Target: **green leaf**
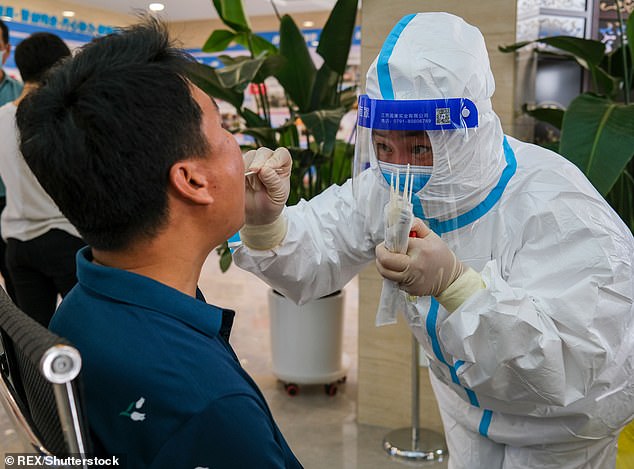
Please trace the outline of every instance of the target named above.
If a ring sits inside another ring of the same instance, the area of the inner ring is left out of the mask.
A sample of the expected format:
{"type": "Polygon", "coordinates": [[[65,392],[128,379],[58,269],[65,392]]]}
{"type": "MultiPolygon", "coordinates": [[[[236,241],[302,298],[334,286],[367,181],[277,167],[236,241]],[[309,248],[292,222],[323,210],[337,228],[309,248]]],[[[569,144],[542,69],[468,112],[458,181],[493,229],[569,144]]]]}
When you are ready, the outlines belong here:
{"type": "Polygon", "coordinates": [[[291,189],[287,205],[295,205],[300,199],[304,199],[308,200],[318,193],[315,190],[315,167],[321,166],[320,158],[324,159],[311,149],[307,149],[294,147],[289,147],[288,149],[293,160],[293,167],[291,173],[291,189]]]}
{"type": "Polygon", "coordinates": [[[278,147],[275,130],[270,127],[251,127],[253,128],[248,128],[241,132],[241,133],[252,136],[256,139],[258,146],[262,146],[273,149],[278,147]]]}
{"type": "Polygon", "coordinates": [[[224,243],[216,248],[216,251],[219,256],[219,265],[222,272],[226,272],[229,268],[232,262],[232,257],[231,252],[228,246],[228,242],[226,240],[224,243]]]}
{"type": "Polygon", "coordinates": [[[267,55],[275,54],[279,51],[273,44],[260,36],[251,32],[242,32],[236,38],[236,42],[250,51],[254,56],[258,56],[263,53],[267,55]]]}
{"type": "Polygon", "coordinates": [[[353,37],[358,5],[358,0],[338,0],[330,14],[327,21],[322,30],[320,37],[317,53],[322,57],[330,69],[341,75],[344,73],[347,65],[348,56],[353,37]]]}
{"type": "Polygon", "coordinates": [[[281,20],[280,27],[280,45],[279,47],[280,55],[286,59],[286,63],[277,72],[275,76],[278,80],[300,112],[309,111],[311,95],[316,73],[316,69],[309,52],[302,34],[292,18],[288,15],[284,15],[281,20]]]}
{"type": "Polygon", "coordinates": [[[240,110],[240,114],[245,120],[247,127],[265,127],[269,126],[267,121],[250,109],[246,107],[240,110]]]}
{"type": "Polygon", "coordinates": [[[563,117],[566,110],[550,106],[529,106],[525,103],[522,107],[523,112],[538,120],[552,125],[561,131],[563,117]]]}
{"type": "Polygon", "coordinates": [[[194,61],[188,68],[188,77],[193,83],[210,96],[227,102],[232,105],[237,109],[241,109],[244,98],[244,94],[223,86],[219,78],[215,69],[206,65],[194,61]]]}
{"type": "Polygon", "coordinates": [[[310,110],[319,109],[332,109],[337,107],[340,105],[338,101],[339,94],[338,90],[340,75],[329,67],[327,63],[324,62],[318,71],[316,75],[311,101],[310,110]]]}
{"type": "Polygon", "coordinates": [[[228,26],[234,30],[240,32],[251,30],[249,23],[244,11],[242,0],[213,0],[214,6],[221,20],[228,26]]]}
{"type": "Polygon", "coordinates": [[[552,46],[569,53],[573,55],[579,64],[588,69],[592,67],[597,67],[601,62],[605,54],[605,44],[601,43],[600,41],[567,36],[557,36],[538,40],[538,42],[552,46]]]}
{"type": "Polygon", "coordinates": [[[232,64],[228,65],[223,68],[216,71],[219,80],[222,85],[227,88],[231,88],[237,91],[242,92],[253,79],[256,75],[264,62],[264,58],[251,59],[243,56],[243,57],[236,58],[232,64]]]}
{"type": "Polygon", "coordinates": [[[217,52],[224,51],[235,39],[237,35],[236,33],[228,30],[219,29],[212,32],[212,33],[203,46],[202,49],[205,52],[217,52]]]}
{"type": "Polygon", "coordinates": [[[254,78],[253,82],[257,84],[263,83],[267,78],[275,75],[286,63],[286,59],[278,54],[267,56],[258,73],[254,78]]]}
{"type": "Polygon", "coordinates": [[[319,152],[325,155],[329,155],[333,152],[336,139],[336,134],[339,128],[340,122],[346,111],[343,107],[332,110],[319,110],[308,113],[304,113],[298,114],[304,124],[313,136],[319,148],[319,152]]]}
{"type": "Polygon", "coordinates": [[[332,175],[329,178],[328,185],[337,184],[341,185],[351,177],[352,166],[352,162],[354,155],[354,145],[343,141],[338,140],[336,141],[335,150],[330,164],[332,167],[331,171],[332,175]]]}
{"type": "Polygon", "coordinates": [[[605,196],[613,186],[634,154],[634,104],[628,105],[619,104],[605,98],[590,94],[583,94],[574,99],[564,115],[561,135],[560,152],[582,170],[601,194],[605,196]]]}
{"type": "Polygon", "coordinates": [[[300,143],[300,139],[298,129],[292,122],[276,129],[279,134],[279,145],[285,147],[299,147],[300,143]]]}
{"type": "Polygon", "coordinates": [[[596,71],[595,77],[599,88],[597,92],[604,94],[610,97],[614,97],[616,95],[620,92],[620,86],[622,82],[622,78],[615,77],[606,72],[603,68],[598,67],[594,70],[596,71]]]}
{"type": "Polygon", "coordinates": [[[631,172],[626,169],[618,179],[610,191],[606,196],[606,199],[628,226],[633,233],[634,231],[634,163],[634,159],[629,165],[633,171],[631,172]]]}
{"type": "Polygon", "coordinates": [[[504,53],[509,53],[514,52],[526,46],[527,45],[534,43],[536,41],[522,41],[520,42],[515,43],[508,45],[502,45],[498,46],[498,50],[504,53]]]}
{"type": "Polygon", "coordinates": [[[524,41],[506,46],[499,46],[500,52],[512,52],[525,46],[534,43],[539,43],[551,46],[566,52],[570,54],[580,65],[587,69],[599,66],[605,54],[605,45],[599,41],[568,36],[555,36],[538,39],[533,41],[524,41]]]}

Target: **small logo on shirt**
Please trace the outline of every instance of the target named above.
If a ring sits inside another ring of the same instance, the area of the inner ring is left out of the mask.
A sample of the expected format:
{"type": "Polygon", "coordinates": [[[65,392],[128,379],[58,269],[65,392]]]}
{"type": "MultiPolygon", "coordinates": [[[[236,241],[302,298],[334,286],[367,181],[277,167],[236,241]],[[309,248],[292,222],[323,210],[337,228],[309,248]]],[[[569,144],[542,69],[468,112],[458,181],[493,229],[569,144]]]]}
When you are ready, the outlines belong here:
{"type": "Polygon", "coordinates": [[[128,417],[134,421],[141,421],[145,420],[146,414],[133,410],[135,408],[140,410],[142,406],[143,406],[145,402],[145,398],[141,397],[135,402],[130,403],[126,410],[119,413],[119,415],[128,417]]]}

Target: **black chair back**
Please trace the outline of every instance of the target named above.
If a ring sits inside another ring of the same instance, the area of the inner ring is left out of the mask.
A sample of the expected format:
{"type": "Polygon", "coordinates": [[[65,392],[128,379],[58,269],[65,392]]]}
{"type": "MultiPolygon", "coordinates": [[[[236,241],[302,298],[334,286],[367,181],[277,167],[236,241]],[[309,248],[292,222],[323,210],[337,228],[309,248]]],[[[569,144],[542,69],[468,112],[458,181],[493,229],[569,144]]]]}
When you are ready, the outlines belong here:
{"type": "Polygon", "coordinates": [[[71,454],[78,455],[91,454],[87,423],[82,405],[80,379],[81,357],[78,351],[66,340],[49,331],[16,307],[4,291],[0,288],[0,363],[1,367],[0,398],[20,434],[29,441],[32,451],[61,458],[71,454]]]}

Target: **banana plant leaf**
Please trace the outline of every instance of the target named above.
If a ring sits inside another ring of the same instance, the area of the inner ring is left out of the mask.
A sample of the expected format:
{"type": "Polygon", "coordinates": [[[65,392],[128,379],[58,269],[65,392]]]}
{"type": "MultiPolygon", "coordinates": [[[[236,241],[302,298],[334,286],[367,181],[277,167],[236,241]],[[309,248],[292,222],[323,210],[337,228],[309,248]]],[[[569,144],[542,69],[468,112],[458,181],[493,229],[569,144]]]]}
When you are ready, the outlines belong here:
{"type": "Polygon", "coordinates": [[[244,56],[242,57],[231,58],[231,61],[225,62],[225,67],[216,70],[217,77],[223,86],[233,89],[238,92],[243,92],[250,83],[251,83],[265,61],[265,57],[261,57],[253,59],[244,56]]]}
{"type": "Polygon", "coordinates": [[[560,153],[579,167],[602,195],[606,195],[614,185],[628,163],[634,155],[634,104],[626,105],[614,102],[602,97],[590,94],[583,94],[574,99],[565,113],[562,126],[560,149],[560,153]]]}
{"type": "Polygon", "coordinates": [[[276,139],[276,133],[274,128],[268,127],[252,127],[243,130],[240,132],[246,135],[252,136],[256,141],[258,146],[262,146],[273,149],[278,147],[276,139]]]}
{"type": "Polygon", "coordinates": [[[275,54],[279,51],[273,44],[260,36],[251,32],[239,32],[235,38],[235,42],[241,45],[251,52],[254,56],[258,56],[263,53],[270,54],[275,54]]]}
{"type": "Polygon", "coordinates": [[[224,23],[232,29],[239,32],[251,31],[251,29],[243,8],[242,1],[230,0],[213,0],[214,6],[222,22],[224,23]]]}
{"type": "Polygon", "coordinates": [[[309,112],[311,95],[316,74],[316,68],[313,62],[301,32],[292,18],[288,15],[283,15],[280,24],[280,39],[279,52],[286,60],[284,65],[274,74],[300,112],[309,112]]]}
{"type": "Polygon", "coordinates": [[[212,33],[203,46],[202,51],[210,53],[214,52],[218,52],[226,50],[229,46],[235,39],[237,33],[227,30],[219,29],[212,32],[212,33]]]}
{"type": "Polygon", "coordinates": [[[250,109],[246,107],[238,110],[240,114],[245,120],[247,127],[251,128],[266,127],[270,127],[269,123],[259,115],[255,112],[250,109]]]}
{"type": "Polygon", "coordinates": [[[201,63],[193,62],[188,69],[188,78],[197,86],[207,94],[219,99],[226,101],[232,105],[237,109],[241,109],[244,98],[244,94],[224,86],[219,78],[215,69],[201,63]]]}
{"type": "Polygon", "coordinates": [[[284,67],[287,61],[286,59],[278,54],[272,55],[267,55],[265,60],[253,80],[254,83],[259,84],[263,83],[267,78],[275,75],[277,71],[284,67]]]}
{"type": "Polygon", "coordinates": [[[338,108],[331,110],[320,110],[307,113],[300,113],[299,116],[302,120],[304,124],[313,136],[318,146],[318,152],[328,156],[333,152],[335,144],[337,132],[342,118],[347,111],[343,108],[338,108]]]}
{"type": "Polygon", "coordinates": [[[525,103],[522,107],[523,112],[538,120],[552,125],[558,129],[561,130],[565,110],[549,106],[530,106],[525,103]]]}
{"type": "Polygon", "coordinates": [[[300,138],[297,126],[292,123],[288,123],[288,124],[276,129],[279,134],[278,142],[279,146],[288,147],[299,147],[300,143],[300,138]]]}
{"type": "Polygon", "coordinates": [[[253,114],[250,119],[254,117],[264,124],[259,127],[250,127],[240,132],[255,138],[259,146],[264,146],[272,149],[282,146],[299,146],[299,137],[296,126],[290,122],[276,128],[272,128],[261,118],[251,111],[245,108],[243,111],[247,111],[253,114]],[[279,133],[279,138],[276,137],[279,133]]]}
{"type": "Polygon", "coordinates": [[[335,5],[329,16],[329,17],[321,32],[317,53],[322,57],[330,69],[342,76],[347,65],[349,51],[351,46],[358,6],[358,0],[340,0],[335,5]]]}
{"type": "Polygon", "coordinates": [[[592,75],[595,82],[595,86],[598,88],[596,92],[603,93],[608,96],[613,97],[619,94],[620,90],[620,86],[622,82],[622,78],[617,77],[613,76],[600,67],[596,67],[593,71],[592,75]]]}
{"type": "Polygon", "coordinates": [[[343,184],[351,175],[351,171],[352,167],[351,163],[354,152],[354,145],[337,139],[334,151],[331,158],[329,158],[327,163],[323,165],[320,169],[325,186],[327,187],[333,184],[343,184]]]}
{"type": "Polygon", "coordinates": [[[316,167],[319,167],[319,162],[320,156],[314,150],[296,147],[289,147],[288,149],[291,155],[293,162],[293,167],[291,172],[290,191],[289,198],[287,204],[294,205],[302,199],[308,200],[318,193],[315,186],[315,177],[316,167]]]}
{"type": "Polygon", "coordinates": [[[524,41],[505,46],[499,46],[500,52],[513,52],[530,44],[539,43],[551,46],[571,54],[578,63],[584,68],[589,69],[598,67],[602,60],[605,54],[605,45],[599,41],[568,36],[553,36],[530,41],[524,41]]]}
{"type": "Polygon", "coordinates": [[[254,57],[258,56],[263,53],[269,54],[276,54],[278,50],[273,44],[260,36],[249,31],[235,32],[221,29],[213,31],[203,46],[202,51],[211,53],[223,51],[227,49],[230,44],[234,42],[243,46],[252,53],[254,57]]]}
{"type": "Polygon", "coordinates": [[[310,108],[311,110],[318,109],[330,109],[338,107],[341,104],[338,102],[339,96],[338,88],[341,75],[329,67],[325,61],[317,72],[312,93],[310,108]]]}

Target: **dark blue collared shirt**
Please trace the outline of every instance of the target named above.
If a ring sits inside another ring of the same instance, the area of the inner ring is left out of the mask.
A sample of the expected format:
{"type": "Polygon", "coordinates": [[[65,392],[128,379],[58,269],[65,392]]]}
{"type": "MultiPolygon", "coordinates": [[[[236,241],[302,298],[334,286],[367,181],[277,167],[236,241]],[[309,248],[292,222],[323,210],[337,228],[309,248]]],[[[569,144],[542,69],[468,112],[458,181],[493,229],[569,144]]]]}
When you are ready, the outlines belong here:
{"type": "Polygon", "coordinates": [[[69,340],[79,349],[83,359],[82,376],[90,426],[109,454],[126,454],[128,468],[189,468],[230,469],[301,468],[275,423],[264,398],[254,382],[242,368],[228,342],[234,312],[206,304],[200,291],[196,299],[149,278],[126,271],[93,264],[90,248],[83,248],[77,255],[78,284],[65,298],[51,321],[50,329],[69,340]]]}

